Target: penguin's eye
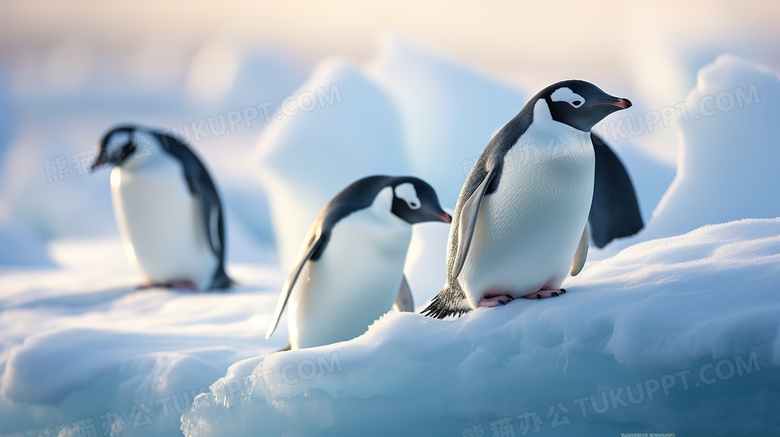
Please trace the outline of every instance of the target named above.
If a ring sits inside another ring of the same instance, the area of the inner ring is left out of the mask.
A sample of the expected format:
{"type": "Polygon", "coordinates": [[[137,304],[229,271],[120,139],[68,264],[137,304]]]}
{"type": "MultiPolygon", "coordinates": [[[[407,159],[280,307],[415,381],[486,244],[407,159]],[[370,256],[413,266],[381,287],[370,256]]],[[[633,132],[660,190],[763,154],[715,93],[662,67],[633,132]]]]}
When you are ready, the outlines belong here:
{"type": "Polygon", "coordinates": [[[394,193],[396,197],[404,201],[408,205],[410,209],[415,210],[421,208],[421,202],[417,195],[416,189],[413,184],[408,182],[399,185],[394,188],[394,193]]]}
{"type": "Polygon", "coordinates": [[[550,99],[554,102],[559,102],[563,101],[569,103],[572,107],[577,108],[581,107],[583,104],[585,99],[581,96],[575,93],[567,87],[563,87],[556,90],[550,95],[550,99]]]}

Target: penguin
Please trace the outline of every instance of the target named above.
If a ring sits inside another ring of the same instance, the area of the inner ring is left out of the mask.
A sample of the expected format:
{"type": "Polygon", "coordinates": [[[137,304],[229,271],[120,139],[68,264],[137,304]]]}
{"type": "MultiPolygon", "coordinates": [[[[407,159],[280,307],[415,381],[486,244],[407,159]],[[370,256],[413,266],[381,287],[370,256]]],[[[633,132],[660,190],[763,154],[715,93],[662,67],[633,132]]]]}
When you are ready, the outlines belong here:
{"type": "Polygon", "coordinates": [[[225,244],[223,214],[217,190],[207,170],[195,154],[181,141],[167,134],[135,126],[120,126],[107,132],[100,142],[98,155],[92,166],[93,171],[105,165],[113,166],[110,177],[111,192],[116,220],[128,260],[144,275],[146,282],[138,288],[163,287],[196,291],[230,288],[235,283],[226,275],[224,262],[225,244]]]}
{"type": "Polygon", "coordinates": [[[393,308],[400,311],[414,311],[413,298],[403,271],[404,263],[412,232],[412,225],[424,222],[451,222],[452,217],[441,208],[435,190],[421,179],[406,176],[398,177],[377,175],[364,178],[351,184],[333,198],[321,211],[311,226],[304,240],[297,260],[284,285],[266,335],[268,339],[274,332],[284,309],[288,306],[288,328],[290,343],[284,350],[313,347],[352,339],[363,334],[374,321],[393,308]]]}
{"type": "Polygon", "coordinates": [[[598,244],[606,244],[610,239],[628,235],[642,226],[635,197],[632,187],[611,187],[610,182],[624,183],[628,177],[621,163],[601,140],[596,153],[590,130],[607,115],[631,107],[630,100],[611,96],[589,82],[578,80],[566,80],[546,87],[533,97],[490,141],[471,170],[459,196],[449,234],[445,286],[421,313],[437,318],[463,314],[473,309],[503,305],[517,298],[545,298],[566,293],[560,286],[568,274],[575,275],[580,272],[586,260],[591,234],[596,235],[598,244]],[[620,218],[632,221],[621,228],[620,218]],[[600,181],[599,192],[594,192],[595,180],[600,181]],[[608,219],[617,214],[617,221],[608,219]]]}

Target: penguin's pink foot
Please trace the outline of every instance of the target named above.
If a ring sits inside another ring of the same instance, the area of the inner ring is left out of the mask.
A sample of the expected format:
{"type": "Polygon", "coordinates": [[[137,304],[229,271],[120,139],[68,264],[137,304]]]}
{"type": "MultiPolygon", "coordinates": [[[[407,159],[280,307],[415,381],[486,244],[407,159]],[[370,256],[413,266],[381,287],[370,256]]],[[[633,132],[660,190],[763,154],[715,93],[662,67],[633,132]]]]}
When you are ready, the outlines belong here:
{"type": "Polygon", "coordinates": [[[506,295],[498,295],[500,296],[485,297],[481,298],[478,303],[478,307],[493,307],[505,305],[514,299],[512,296],[506,295]]]}
{"type": "Polygon", "coordinates": [[[551,297],[556,297],[567,292],[565,289],[544,289],[533,293],[523,296],[523,298],[530,299],[541,299],[551,297]]]}

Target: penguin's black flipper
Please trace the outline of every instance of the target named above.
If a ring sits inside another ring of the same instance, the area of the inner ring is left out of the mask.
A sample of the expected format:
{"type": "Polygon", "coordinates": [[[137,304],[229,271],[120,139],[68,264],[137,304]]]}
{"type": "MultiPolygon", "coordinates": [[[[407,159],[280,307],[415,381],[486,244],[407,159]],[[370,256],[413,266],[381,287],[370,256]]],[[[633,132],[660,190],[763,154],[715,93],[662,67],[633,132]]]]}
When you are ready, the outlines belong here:
{"type": "Polygon", "coordinates": [[[498,167],[494,166],[491,170],[464,204],[460,212],[458,223],[458,238],[457,249],[451,273],[449,277],[451,281],[456,280],[464,264],[476,226],[480,206],[489,186],[498,172],[498,167]]]}
{"type": "Polygon", "coordinates": [[[221,206],[215,185],[202,163],[190,149],[183,142],[172,136],[158,132],[153,132],[162,145],[165,151],[175,156],[182,162],[184,173],[190,192],[199,199],[201,212],[204,220],[206,235],[214,253],[221,257],[223,253],[222,241],[224,235],[221,206]]]}
{"type": "Polygon", "coordinates": [[[644,226],[634,188],[627,171],[618,157],[601,138],[591,132],[591,137],[595,153],[595,174],[593,198],[588,220],[590,225],[591,236],[596,246],[601,248],[614,239],[635,234],[644,226]]]}
{"type": "Polygon", "coordinates": [[[210,178],[205,171],[197,172],[197,180],[194,185],[197,186],[195,190],[200,202],[204,222],[207,228],[206,233],[213,252],[219,260],[219,264],[210,288],[215,289],[226,289],[235,285],[234,281],[228,277],[224,269],[224,228],[222,210],[216,189],[210,178]]]}
{"type": "Polygon", "coordinates": [[[326,242],[327,238],[326,234],[320,234],[316,239],[312,229],[310,241],[303,255],[291,272],[284,285],[273,317],[266,334],[266,340],[274,333],[293,288],[305,264],[311,259],[317,259],[316,255],[326,242]]]}

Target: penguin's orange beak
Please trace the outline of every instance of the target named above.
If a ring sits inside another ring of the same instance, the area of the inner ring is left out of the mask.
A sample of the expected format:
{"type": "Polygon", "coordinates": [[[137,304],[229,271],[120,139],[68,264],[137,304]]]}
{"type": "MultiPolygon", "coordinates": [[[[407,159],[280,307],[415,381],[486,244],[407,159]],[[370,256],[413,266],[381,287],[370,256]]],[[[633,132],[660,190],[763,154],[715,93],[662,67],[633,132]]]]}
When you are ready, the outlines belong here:
{"type": "Polygon", "coordinates": [[[620,109],[626,109],[632,106],[630,100],[623,98],[614,98],[614,100],[603,102],[598,102],[593,104],[592,106],[605,105],[612,106],[616,107],[620,109]]]}
{"type": "Polygon", "coordinates": [[[434,213],[435,216],[440,220],[445,223],[450,223],[452,222],[452,218],[448,213],[444,212],[442,213],[434,213]]]}
{"type": "Polygon", "coordinates": [[[632,104],[628,99],[622,98],[618,98],[617,101],[612,105],[616,106],[621,109],[626,109],[632,106],[632,104]]]}

